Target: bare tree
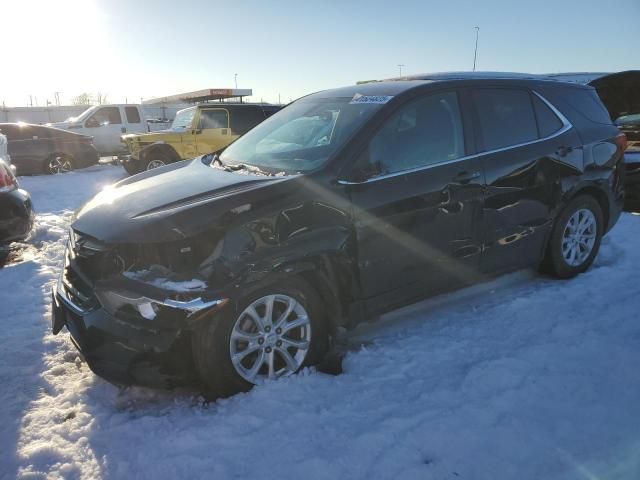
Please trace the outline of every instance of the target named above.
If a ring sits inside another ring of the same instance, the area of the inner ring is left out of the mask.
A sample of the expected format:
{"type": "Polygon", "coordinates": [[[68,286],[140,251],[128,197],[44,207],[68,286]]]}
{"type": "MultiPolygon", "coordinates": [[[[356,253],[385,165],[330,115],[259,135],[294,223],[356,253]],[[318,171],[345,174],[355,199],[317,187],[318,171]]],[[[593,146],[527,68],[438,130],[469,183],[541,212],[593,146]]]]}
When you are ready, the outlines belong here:
{"type": "Polygon", "coordinates": [[[108,103],[107,100],[107,94],[105,93],[98,92],[96,95],[96,103],[100,105],[108,103]]]}
{"type": "Polygon", "coordinates": [[[75,105],[90,105],[92,102],[92,98],[91,94],[84,92],[77,96],[72,98],[72,104],[75,105]]]}

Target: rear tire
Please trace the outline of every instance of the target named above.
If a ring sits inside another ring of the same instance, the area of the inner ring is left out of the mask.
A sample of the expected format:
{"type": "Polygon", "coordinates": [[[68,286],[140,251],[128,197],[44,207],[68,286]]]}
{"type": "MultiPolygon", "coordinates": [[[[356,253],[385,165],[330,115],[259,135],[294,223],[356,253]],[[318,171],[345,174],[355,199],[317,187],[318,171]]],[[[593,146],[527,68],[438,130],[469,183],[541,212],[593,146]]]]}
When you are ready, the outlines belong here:
{"type": "Polygon", "coordinates": [[[194,360],[203,395],[211,400],[249,390],[267,379],[291,375],[305,366],[318,364],[329,349],[328,329],[320,298],[310,285],[301,278],[282,280],[249,293],[234,305],[228,305],[210,319],[203,320],[193,333],[192,342],[194,360]],[[272,322],[268,322],[267,303],[272,298],[272,322]],[[254,320],[257,314],[263,327],[261,329],[254,320]],[[287,354],[283,350],[289,352],[288,361],[284,360],[287,354]],[[288,299],[294,300],[293,304],[287,304],[288,299]],[[305,312],[308,319],[306,325],[304,320],[305,312]],[[294,323],[302,326],[293,327],[294,323]],[[263,311],[259,305],[264,305],[263,311]],[[287,311],[291,312],[285,317],[287,311]]]}
{"type": "Polygon", "coordinates": [[[541,266],[541,270],[563,279],[571,278],[587,270],[593,262],[598,253],[604,229],[603,213],[599,203],[596,199],[588,195],[581,195],[573,198],[556,219],[547,248],[545,257],[541,266]]]}

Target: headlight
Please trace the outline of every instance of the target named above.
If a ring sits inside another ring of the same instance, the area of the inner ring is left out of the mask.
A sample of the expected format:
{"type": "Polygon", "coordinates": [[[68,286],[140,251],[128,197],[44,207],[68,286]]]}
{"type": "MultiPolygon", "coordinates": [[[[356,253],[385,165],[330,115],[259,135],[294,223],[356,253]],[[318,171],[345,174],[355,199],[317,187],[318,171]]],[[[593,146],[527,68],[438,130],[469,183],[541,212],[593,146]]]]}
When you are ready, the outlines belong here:
{"type": "Polygon", "coordinates": [[[100,303],[107,312],[115,316],[136,314],[147,320],[155,320],[157,316],[162,310],[166,310],[175,312],[183,312],[187,318],[201,311],[222,306],[227,302],[227,299],[219,299],[205,300],[200,297],[195,298],[184,301],[180,301],[168,298],[163,300],[152,299],[129,292],[124,292],[108,290],[100,290],[96,289],[95,293],[100,303]]]}

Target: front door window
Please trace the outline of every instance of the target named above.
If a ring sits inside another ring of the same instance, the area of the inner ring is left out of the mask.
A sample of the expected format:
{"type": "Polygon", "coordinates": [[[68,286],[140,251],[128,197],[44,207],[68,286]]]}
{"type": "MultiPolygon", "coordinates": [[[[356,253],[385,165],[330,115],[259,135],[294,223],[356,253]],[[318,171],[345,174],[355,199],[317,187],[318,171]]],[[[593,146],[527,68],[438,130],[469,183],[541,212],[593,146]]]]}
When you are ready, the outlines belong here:
{"type": "Polygon", "coordinates": [[[94,128],[107,125],[121,125],[122,121],[119,108],[117,107],[104,107],[99,109],[85,121],[85,126],[88,128],[94,128]]]}
{"type": "Polygon", "coordinates": [[[396,173],[454,160],[465,155],[463,128],[456,92],[447,92],[430,95],[412,102],[401,108],[389,118],[369,143],[368,153],[363,164],[358,165],[358,169],[368,177],[396,173]]]}

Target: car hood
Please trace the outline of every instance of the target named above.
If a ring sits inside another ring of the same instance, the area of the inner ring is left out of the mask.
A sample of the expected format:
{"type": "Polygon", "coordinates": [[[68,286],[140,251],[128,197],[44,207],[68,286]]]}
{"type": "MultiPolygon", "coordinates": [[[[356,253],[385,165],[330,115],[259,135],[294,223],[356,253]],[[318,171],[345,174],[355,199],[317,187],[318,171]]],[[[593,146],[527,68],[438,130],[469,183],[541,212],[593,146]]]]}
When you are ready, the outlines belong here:
{"type": "Polygon", "coordinates": [[[225,222],[237,212],[245,212],[264,200],[272,188],[292,188],[294,176],[278,177],[229,172],[208,166],[198,158],[147,171],[131,177],[105,189],[80,209],[72,226],[76,230],[106,243],[149,243],[179,240],[215,227],[223,218],[225,222]]]}
{"type": "Polygon", "coordinates": [[[174,130],[168,129],[166,130],[159,130],[154,132],[131,134],[123,135],[122,138],[126,141],[136,141],[144,143],[151,143],[160,141],[167,142],[181,141],[182,137],[186,131],[182,130],[174,130]]]}
{"type": "Polygon", "coordinates": [[[613,74],[602,76],[588,83],[595,88],[603,103],[614,121],[622,115],[634,114],[640,112],[640,70],[634,70],[620,72],[613,74]]]}

